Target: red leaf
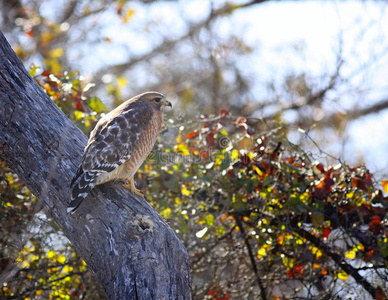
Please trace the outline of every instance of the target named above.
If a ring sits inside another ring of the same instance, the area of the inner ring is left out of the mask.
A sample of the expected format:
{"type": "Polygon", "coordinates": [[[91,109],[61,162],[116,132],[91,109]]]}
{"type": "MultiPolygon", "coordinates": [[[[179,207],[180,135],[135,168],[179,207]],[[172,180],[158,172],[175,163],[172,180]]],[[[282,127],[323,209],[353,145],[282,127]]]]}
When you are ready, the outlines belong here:
{"type": "Polygon", "coordinates": [[[319,163],[319,164],[315,166],[320,172],[324,173],[325,172],[323,164],[319,163]]]}
{"type": "Polygon", "coordinates": [[[373,234],[378,235],[382,233],[383,231],[383,227],[380,220],[380,217],[375,215],[376,216],[373,216],[371,221],[370,221],[368,225],[369,225],[369,229],[373,234]]]}
{"type": "Polygon", "coordinates": [[[208,133],[206,137],[206,140],[209,147],[214,147],[215,144],[214,137],[213,133],[208,133]]]}
{"type": "Polygon", "coordinates": [[[292,267],[293,268],[287,271],[287,275],[289,278],[293,278],[301,276],[304,274],[304,266],[303,264],[299,264],[292,267]]]}
{"type": "Polygon", "coordinates": [[[220,112],[221,117],[225,117],[228,113],[228,111],[224,109],[221,109],[220,112]]]}
{"type": "Polygon", "coordinates": [[[326,238],[327,239],[329,237],[331,230],[329,226],[325,226],[323,230],[322,231],[322,238],[326,238]]]}
{"type": "Polygon", "coordinates": [[[376,300],[386,300],[387,298],[387,297],[384,292],[382,288],[380,286],[376,288],[375,297],[376,300]]]}
{"type": "Polygon", "coordinates": [[[208,291],[208,295],[211,296],[211,299],[218,300],[229,300],[231,292],[224,294],[218,286],[214,286],[208,291]]]}
{"type": "Polygon", "coordinates": [[[84,110],[83,106],[81,102],[76,102],[76,109],[80,111],[84,111],[84,110]]]}
{"type": "Polygon", "coordinates": [[[332,170],[331,168],[330,170],[326,172],[324,179],[319,182],[319,183],[315,185],[315,189],[313,195],[318,198],[324,198],[328,194],[330,193],[332,189],[331,188],[335,183],[331,176],[332,170]]]}
{"type": "Polygon", "coordinates": [[[34,31],[32,30],[28,30],[30,31],[25,31],[26,35],[29,37],[33,37],[34,35],[34,31]]]}
{"type": "Polygon", "coordinates": [[[195,137],[199,134],[199,131],[198,130],[194,130],[194,131],[188,134],[187,137],[189,139],[191,139],[195,137]]]}
{"type": "Polygon", "coordinates": [[[300,276],[304,274],[304,265],[302,264],[298,265],[293,266],[293,268],[292,268],[294,273],[298,276],[300,276]]]}
{"type": "Polygon", "coordinates": [[[373,187],[373,183],[371,177],[369,173],[366,173],[363,177],[357,176],[356,175],[353,179],[352,177],[352,186],[355,187],[360,188],[360,189],[365,191],[369,189],[367,188],[373,187]]]}
{"type": "Polygon", "coordinates": [[[202,150],[199,154],[202,161],[207,162],[208,162],[209,158],[209,153],[206,151],[202,150]]]}
{"type": "Polygon", "coordinates": [[[227,173],[227,177],[234,177],[234,173],[233,169],[229,169],[227,173]]]}
{"type": "Polygon", "coordinates": [[[294,276],[292,270],[288,270],[287,272],[287,276],[292,279],[294,276]]]}
{"type": "Polygon", "coordinates": [[[246,124],[247,120],[245,117],[240,117],[237,121],[238,124],[243,125],[241,124],[246,124]]]}

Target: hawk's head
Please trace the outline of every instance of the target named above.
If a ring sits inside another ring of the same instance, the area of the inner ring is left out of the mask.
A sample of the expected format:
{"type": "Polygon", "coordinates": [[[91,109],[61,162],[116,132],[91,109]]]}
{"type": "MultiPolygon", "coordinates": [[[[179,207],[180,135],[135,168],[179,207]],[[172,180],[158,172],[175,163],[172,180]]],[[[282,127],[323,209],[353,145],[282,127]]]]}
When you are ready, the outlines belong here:
{"type": "Polygon", "coordinates": [[[158,110],[161,110],[162,107],[167,106],[172,107],[172,105],[170,101],[166,99],[166,98],[163,94],[156,92],[147,92],[140,95],[139,96],[139,100],[142,101],[148,102],[154,108],[158,110]]]}

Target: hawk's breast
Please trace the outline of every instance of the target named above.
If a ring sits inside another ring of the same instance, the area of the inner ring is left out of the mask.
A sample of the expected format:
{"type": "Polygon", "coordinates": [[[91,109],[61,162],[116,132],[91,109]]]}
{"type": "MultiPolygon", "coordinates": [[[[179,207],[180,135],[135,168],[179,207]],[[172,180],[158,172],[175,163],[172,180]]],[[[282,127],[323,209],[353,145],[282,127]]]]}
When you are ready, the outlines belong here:
{"type": "Polygon", "coordinates": [[[129,179],[134,176],[137,171],[143,163],[146,160],[154,145],[161,129],[162,123],[162,118],[161,114],[154,113],[152,117],[148,120],[138,133],[131,132],[130,134],[132,137],[136,133],[136,140],[130,144],[129,158],[122,164],[112,171],[108,173],[103,173],[97,178],[96,185],[102,184],[109,181],[121,179],[129,179]]]}

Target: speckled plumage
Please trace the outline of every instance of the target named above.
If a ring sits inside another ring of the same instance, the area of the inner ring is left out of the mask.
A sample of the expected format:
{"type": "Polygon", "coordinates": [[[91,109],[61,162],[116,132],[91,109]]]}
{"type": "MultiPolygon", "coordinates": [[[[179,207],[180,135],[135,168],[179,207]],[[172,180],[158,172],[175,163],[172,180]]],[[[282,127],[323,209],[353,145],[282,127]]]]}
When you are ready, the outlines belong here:
{"type": "Polygon", "coordinates": [[[132,192],[139,194],[134,185],[133,177],[138,169],[142,164],[149,154],[162,128],[162,106],[171,106],[171,104],[162,94],[155,92],[148,92],[134,97],[124,103],[100,119],[93,131],[91,132],[89,140],[84,152],[81,163],[71,183],[70,189],[71,193],[71,201],[68,208],[68,212],[73,212],[80,204],[94,186],[110,181],[118,179],[124,179],[129,181],[132,192]]]}

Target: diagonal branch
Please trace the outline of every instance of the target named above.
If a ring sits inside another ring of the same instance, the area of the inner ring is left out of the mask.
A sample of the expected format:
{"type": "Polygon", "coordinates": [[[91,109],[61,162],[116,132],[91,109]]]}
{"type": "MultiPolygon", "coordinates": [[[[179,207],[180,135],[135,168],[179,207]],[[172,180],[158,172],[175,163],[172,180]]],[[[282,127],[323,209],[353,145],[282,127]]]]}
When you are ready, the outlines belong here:
{"type": "Polygon", "coordinates": [[[244,240],[244,242],[247,248],[252,267],[256,277],[257,282],[261,292],[261,296],[263,300],[267,300],[267,298],[265,288],[259,276],[259,275],[255,259],[252,248],[247,237],[244,226],[243,225],[240,216],[236,215],[235,214],[235,218],[237,226],[239,227],[244,240]]]}
{"type": "Polygon", "coordinates": [[[191,284],[188,254],[174,232],[163,219],[150,206],[145,200],[132,194],[119,183],[109,183],[93,189],[73,218],[66,213],[67,204],[70,200],[68,191],[71,178],[76,169],[87,141],[86,137],[60,110],[42,90],[25,69],[0,31],[0,156],[14,170],[45,208],[48,214],[55,220],[97,277],[110,299],[191,299],[191,284]]]}
{"type": "Polygon", "coordinates": [[[293,230],[293,231],[313,244],[318,248],[322,250],[330,257],[334,260],[337,265],[349,275],[353,277],[357,283],[361,285],[373,298],[375,298],[376,290],[366,279],[359,274],[358,270],[353,267],[345,261],[343,257],[336,253],[326,244],[321,240],[316,237],[307,231],[301,228],[297,228],[293,230]]]}
{"type": "Polygon", "coordinates": [[[351,119],[357,119],[361,117],[368,116],[366,115],[377,113],[384,110],[388,108],[388,99],[385,99],[378,102],[367,107],[361,109],[357,109],[350,111],[347,112],[348,118],[351,119]]]}

